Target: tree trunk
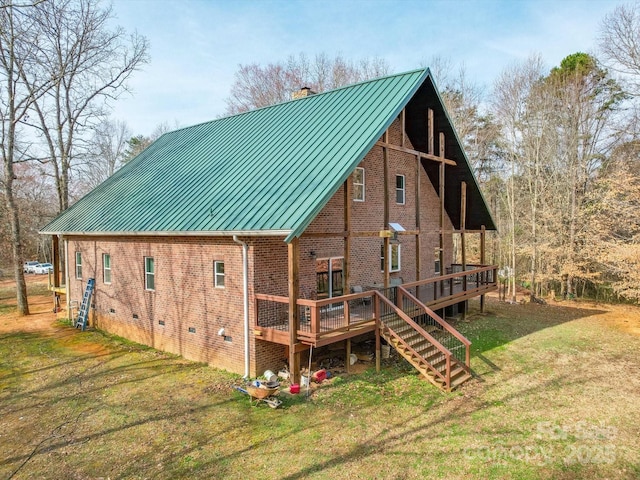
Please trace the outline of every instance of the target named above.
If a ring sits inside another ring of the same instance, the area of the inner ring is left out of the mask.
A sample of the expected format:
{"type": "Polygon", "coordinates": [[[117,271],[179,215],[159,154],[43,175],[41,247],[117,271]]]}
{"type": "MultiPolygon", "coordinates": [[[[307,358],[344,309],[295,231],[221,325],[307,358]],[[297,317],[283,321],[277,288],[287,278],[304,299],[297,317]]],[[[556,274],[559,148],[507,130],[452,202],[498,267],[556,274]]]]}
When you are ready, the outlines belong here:
{"type": "MultiPolygon", "coordinates": [[[[4,191],[7,209],[9,214],[11,227],[12,256],[16,286],[17,302],[17,310],[20,315],[28,315],[29,311],[26,286],[23,268],[23,257],[18,210],[13,193],[13,186],[14,176],[12,154],[9,158],[5,158],[5,187],[4,191]]],[[[9,141],[9,150],[13,147],[11,139],[9,141]]]]}

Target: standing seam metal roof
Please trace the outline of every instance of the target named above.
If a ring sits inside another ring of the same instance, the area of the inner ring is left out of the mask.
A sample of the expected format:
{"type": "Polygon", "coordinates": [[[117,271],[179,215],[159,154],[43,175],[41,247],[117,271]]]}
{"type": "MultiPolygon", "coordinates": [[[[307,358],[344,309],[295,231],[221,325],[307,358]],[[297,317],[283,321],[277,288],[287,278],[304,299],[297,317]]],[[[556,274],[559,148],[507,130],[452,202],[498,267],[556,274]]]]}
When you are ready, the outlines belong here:
{"type": "Polygon", "coordinates": [[[290,232],[288,240],[301,234],[348,177],[408,102],[430,73],[423,69],[365,82],[174,131],[163,135],[134,159],[46,226],[42,233],[165,233],[188,234],[221,232],[290,232]]]}

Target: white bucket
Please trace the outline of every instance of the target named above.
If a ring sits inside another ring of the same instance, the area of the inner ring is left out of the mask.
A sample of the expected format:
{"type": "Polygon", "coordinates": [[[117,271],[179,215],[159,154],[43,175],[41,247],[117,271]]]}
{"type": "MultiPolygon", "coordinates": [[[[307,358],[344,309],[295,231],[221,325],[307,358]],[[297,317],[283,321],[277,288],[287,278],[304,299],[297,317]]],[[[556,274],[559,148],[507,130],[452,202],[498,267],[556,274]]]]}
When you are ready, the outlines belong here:
{"type": "Polygon", "coordinates": [[[390,346],[388,345],[381,345],[381,355],[382,359],[386,359],[390,358],[390,346]]]}
{"type": "Polygon", "coordinates": [[[309,377],[304,375],[302,375],[301,378],[301,386],[303,386],[305,387],[309,385],[309,377]]]}
{"type": "Polygon", "coordinates": [[[267,382],[274,382],[278,380],[278,377],[270,370],[266,370],[263,375],[267,382]]]}
{"type": "Polygon", "coordinates": [[[358,360],[358,358],[356,354],[351,354],[350,357],[350,365],[354,365],[358,360]]]}

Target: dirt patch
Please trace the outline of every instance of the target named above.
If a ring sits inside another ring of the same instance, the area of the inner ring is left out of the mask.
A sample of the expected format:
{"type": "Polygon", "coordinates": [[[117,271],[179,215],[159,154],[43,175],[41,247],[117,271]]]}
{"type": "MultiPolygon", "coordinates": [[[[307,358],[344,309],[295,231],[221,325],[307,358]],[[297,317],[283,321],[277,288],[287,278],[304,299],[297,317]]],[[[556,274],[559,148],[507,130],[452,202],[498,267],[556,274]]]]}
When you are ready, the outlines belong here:
{"type": "MultiPolygon", "coordinates": [[[[562,316],[565,311],[569,316],[572,310],[592,310],[593,314],[590,319],[604,324],[615,329],[640,337],[640,306],[617,304],[616,305],[577,300],[566,300],[558,301],[546,299],[548,303],[546,306],[534,305],[530,305],[530,309],[537,309],[541,312],[548,311],[548,307],[561,307],[559,308],[554,308],[553,316],[562,316]]],[[[498,296],[495,291],[487,296],[493,301],[498,301],[498,296]]],[[[525,296],[517,296],[517,302],[527,302],[528,298],[525,296]]]]}

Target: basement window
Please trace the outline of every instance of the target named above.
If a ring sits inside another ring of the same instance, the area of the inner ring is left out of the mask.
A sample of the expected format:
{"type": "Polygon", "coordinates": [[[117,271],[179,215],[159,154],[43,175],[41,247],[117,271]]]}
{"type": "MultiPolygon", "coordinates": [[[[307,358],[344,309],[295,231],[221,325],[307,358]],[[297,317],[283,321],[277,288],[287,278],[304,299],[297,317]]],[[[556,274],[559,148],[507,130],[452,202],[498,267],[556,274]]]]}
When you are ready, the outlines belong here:
{"type": "MultiPolygon", "coordinates": [[[[401,267],[401,244],[389,244],[389,256],[388,254],[389,261],[389,272],[396,272],[400,271],[401,267]]],[[[381,245],[380,262],[381,260],[381,271],[384,271],[384,245],[381,245]]]]}
{"type": "Polygon", "coordinates": [[[224,263],[223,261],[214,261],[214,286],[217,288],[224,288],[225,284],[224,263]]]}
{"type": "Polygon", "coordinates": [[[103,280],[105,284],[111,284],[111,267],[110,254],[103,254],[103,280]]]}
{"type": "Polygon", "coordinates": [[[76,279],[82,279],[82,256],[81,252],[76,252],[75,257],[75,265],[76,279]]]}
{"type": "Polygon", "coordinates": [[[353,201],[365,202],[365,168],[357,167],[353,174],[353,201]]]}
{"type": "Polygon", "coordinates": [[[145,273],[145,290],[149,290],[151,291],[155,290],[155,272],[154,257],[144,257],[145,273]]]}
{"type": "Polygon", "coordinates": [[[405,175],[396,175],[396,203],[403,205],[405,204],[405,175]]]}

